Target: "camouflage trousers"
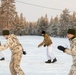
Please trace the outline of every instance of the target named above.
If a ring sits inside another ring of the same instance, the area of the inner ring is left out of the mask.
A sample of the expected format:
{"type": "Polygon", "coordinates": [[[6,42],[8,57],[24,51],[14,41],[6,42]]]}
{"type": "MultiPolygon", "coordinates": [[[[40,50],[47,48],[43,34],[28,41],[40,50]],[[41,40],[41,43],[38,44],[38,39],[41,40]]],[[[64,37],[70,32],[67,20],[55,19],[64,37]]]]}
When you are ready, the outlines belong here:
{"type": "Polygon", "coordinates": [[[12,55],[11,61],[10,64],[10,69],[11,75],[24,75],[24,73],[20,67],[20,64],[22,56],[22,51],[20,51],[12,55]]]}
{"type": "Polygon", "coordinates": [[[72,65],[70,72],[68,75],[76,75],[76,65],[72,65]]]}

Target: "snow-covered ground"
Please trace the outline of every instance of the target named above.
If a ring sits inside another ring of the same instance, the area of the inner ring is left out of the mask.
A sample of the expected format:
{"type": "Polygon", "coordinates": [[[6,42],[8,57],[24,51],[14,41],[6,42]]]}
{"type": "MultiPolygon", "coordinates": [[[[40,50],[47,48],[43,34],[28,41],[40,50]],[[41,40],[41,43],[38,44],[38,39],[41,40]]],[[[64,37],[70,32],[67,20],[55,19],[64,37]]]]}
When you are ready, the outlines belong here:
{"type": "MultiPolygon", "coordinates": [[[[22,62],[21,61],[21,66],[23,70],[25,73],[25,75],[68,75],[69,71],[71,67],[72,62],[72,58],[71,56],[64,53],[58,50],[57,47],[58,45],[62,45],[66,47],[69,47],[69,43],[68,39],[64,38],[52,38],[54,37],[50,38],[53,40],[53,46],[54,54],[56,57],[58,61],[56,63],[52,64],[48,64],[44,63],[47,59],[46,54],[46,48],[42,47],[41,48],[37,48],[38,44],[43,40],[43,37],[41,36],[24,36],[20,37],[20,35],[18,38],[23,46],[24,49],[27,53],[27,55],[23,55],[22,62]]],[[[4,55],[6,59],[5,61],[0,61],[0,75],[12,75],[10,74],[9,65],[11,57],[11,53],[9,49],[6,50],[1,52],[4,54],[4,55]]],[[[5,39],[2,37],[0,37],[0,41],[2,42],[3,45],[5,43],[5,39]]]]}

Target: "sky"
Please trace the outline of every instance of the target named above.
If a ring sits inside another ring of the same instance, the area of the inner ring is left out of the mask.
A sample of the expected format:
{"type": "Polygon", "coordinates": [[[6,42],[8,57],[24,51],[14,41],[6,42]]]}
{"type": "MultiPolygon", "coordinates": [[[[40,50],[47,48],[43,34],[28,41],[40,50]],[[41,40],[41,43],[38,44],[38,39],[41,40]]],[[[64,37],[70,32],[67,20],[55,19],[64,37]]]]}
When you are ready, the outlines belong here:
{"type": "Polygon", "coordinates": [[[71,11],[76,11],[76,0],[15,0],[16,2],[16,10],[19,14],[22,13],[23,13],[24,17],[26,17],[26,20],[29,21],[35,21],[42,16],[45,16],[46,13],[49,19],[52,17],[54,17],[61,14],[63,12],[61,11],[49,9],[38,7],[33,6],[18,2],[16,1],[26,2],[24,3],[29,3],[42,6],[53,8],[65,10],[63,9],[67,8],[71,11]]]}

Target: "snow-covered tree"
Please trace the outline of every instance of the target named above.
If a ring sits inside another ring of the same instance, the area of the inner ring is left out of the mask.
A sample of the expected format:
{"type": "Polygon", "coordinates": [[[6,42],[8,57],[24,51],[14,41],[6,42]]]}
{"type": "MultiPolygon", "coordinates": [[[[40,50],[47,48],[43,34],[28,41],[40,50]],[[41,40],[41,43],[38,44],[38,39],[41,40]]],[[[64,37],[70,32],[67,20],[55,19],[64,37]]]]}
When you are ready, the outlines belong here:
{"type": "Polygon", "coordinates": [[[72,25],[71,26],[71,21],[69,11],[70,10],[66,9],[64,10],[63,10],[62,14],[60,16],[60,21],[61,27],[60,25],[61,34],[59,35],[63,36],[67,34],[66,33],[69,27],[70,29],[72,25]]]}
{"type": "MultiPolygon", "coordinates": [[[[2,23],[3,29],[10,29],[8,30],[13,29],[14,25],[15,18],[16,14],[17,13],[15,9],[15,5],[9,0],[1,0],[1,9],[0,13],[2,20],[1,19],[0,23],[2,23]]],[[[12,0],[12,1],[13,1],[14,0],[12,0]]]]}
{"type": "Polygon", "coordinates": [[[37,21],[39,28],[38,26],[39,30],[38,28],[38,33],[41,34],[41,31],[46,31],[47,32],[49,26],[48,21],[47,15],[44,16],[46,17],[41,17],[38,21],[38,23],[37,21]]]}

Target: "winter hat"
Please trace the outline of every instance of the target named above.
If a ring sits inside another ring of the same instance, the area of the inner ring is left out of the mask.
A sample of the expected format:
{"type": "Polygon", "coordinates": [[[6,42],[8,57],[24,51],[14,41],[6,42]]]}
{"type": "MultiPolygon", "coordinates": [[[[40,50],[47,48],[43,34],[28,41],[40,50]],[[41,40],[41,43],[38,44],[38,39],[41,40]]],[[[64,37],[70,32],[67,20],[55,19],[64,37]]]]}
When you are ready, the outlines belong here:
{"type": "Polygon", "coordinates": [[[42,30],[42,34],[45,34],[47,32],[43,31],[42,30]]]}
{"type": "Polygon", "coordinates": [[[68,32],[66,33],[71,34],[75,35],[76,34],[74,29],[68,29],[68,32]]]}
{"type": "Polygon", "coordinates": [[[3,30],[2,33],[4,35],[9,35],[9,33],[10,35],[9,30],[3,30]]]}

